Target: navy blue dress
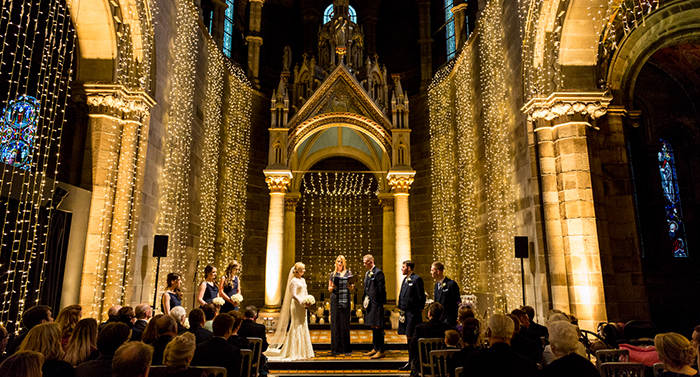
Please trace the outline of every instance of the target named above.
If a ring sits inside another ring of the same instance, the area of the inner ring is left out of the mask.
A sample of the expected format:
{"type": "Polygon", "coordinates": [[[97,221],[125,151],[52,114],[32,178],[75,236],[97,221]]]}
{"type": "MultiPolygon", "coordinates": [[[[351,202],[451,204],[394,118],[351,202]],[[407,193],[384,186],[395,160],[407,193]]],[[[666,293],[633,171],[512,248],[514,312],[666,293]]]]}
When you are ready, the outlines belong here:
{"type": "Polygon", "coordinates": [[[218,297],[218,287],[214,284],[210,284],[207,282],[205,282],[206,289],[202,298],[206,303],[210,303],[212,302],[214,298],[218,297]]]}
{"type": "MultiPolygon", "coordinates": [[[[230,285],[224,286],[224,292],[229,298],[233,295],[238,293],[239,281],[238,276],[235,276],[230,285]]],[[[221,312],[226,313],[233,310],[237,310],[237,307],[234,307],[230,302],[226,301],[223,307],[222,306],[221,312]]]]}
{"type": "MultiPolygon", "coordinates": [[[[179,298],[177,294],[173,292],[167,292],[170,298],[170,309],[171,309],[177,306],[181,306],[181,298],[179,298]]],[[[163,301],[161,299],[161,311],[165,312],[165,310],[162,304],[163,301]]]]}

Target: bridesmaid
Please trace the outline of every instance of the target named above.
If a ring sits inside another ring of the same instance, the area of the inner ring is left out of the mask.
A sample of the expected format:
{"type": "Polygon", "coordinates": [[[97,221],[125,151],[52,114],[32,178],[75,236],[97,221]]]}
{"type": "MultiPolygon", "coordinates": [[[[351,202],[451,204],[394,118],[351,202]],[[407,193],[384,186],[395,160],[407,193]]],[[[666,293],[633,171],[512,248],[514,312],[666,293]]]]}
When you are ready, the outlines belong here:
{"type": "Polygon", "coordinates": [[[228,265],[223,276],[221,277],[219,285],[219,295],[226,301],[221,310],[222,313],[226,313],[233,310],[239,310],[238,305],[240,304],[234,301],[230,298],[235,294],[241,294],[240,280],[238,276],[239,267],[240,267],[237,261],[233,259],[228,265]]]}
{"type": "Polygon", "coordinates": [[[219,292],[218,288],[215,283],[217,269],[211,265],[207,265],[204,271],[205,275],[205,279],[200,285],[197,298],[197,301],[200,305],[200,307],[212,302],[213,299],[217,297],[219,292]]]}
{"type": "Polygon", "coordinates": [[[339,255],[335,262],[335,270],[330,274],[328,289],[331,294],[331,352],[335,355],[351,355],[350,328],[351,311],[350,296],[350,292],[355,286],[349,283],[349,278],[352,277],[352,272],[346,268],[346,261],[344,256],[339,255]]]}
{"type": "Polygon", "coordinates": [[[181,275],[177,273],[169,273],[167,276],[167,286],[166,291],[162,294],[161,309],[165,314],[169,314],[170,310],[171,309],[177,306],[181,306],[181,293],[180,289],[182,284],[181,275]]]}

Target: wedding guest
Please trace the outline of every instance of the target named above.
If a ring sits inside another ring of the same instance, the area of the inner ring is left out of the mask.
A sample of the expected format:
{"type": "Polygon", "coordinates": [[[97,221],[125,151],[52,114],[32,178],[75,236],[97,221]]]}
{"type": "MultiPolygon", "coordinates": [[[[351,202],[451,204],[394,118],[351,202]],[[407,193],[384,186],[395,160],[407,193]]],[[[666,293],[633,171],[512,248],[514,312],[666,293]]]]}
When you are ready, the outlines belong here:
{"type": "Polygon", "coordinates": [[[116,322],[120,322],[125,324],[131,329],[136,321],[134,309],[130,306],[126,306],[121,308],[117,313],[116,318],[116,322]]]}
{"type": "Polygon", "coordinates": [[[474,318],[476,317],[476,313],[474,311],[471,307],[464,305],[462,305],[459,307],[457,320],[458,324],[454,329],[461,334],[462,332],[462,328],[465,321],[469,318],[474,318]]]}
{"type": "Polygon", "coordinates": [[[692,335],[691,342],[691,343],[694,347],[698,356],[695,364],[696,368],[700,368],[700,326],[696,326],[692,335]]]}
{"type": "Polygon", "coordinates": [[[384,331],[384,304],[386,304],[386,290],[384,273],[374,264],[374,257],[370,254],[363,256],[363,264],[367,270],[364,281],[364,296],[367,303],[366,308],[365,324],[372,329],[372,339],[373,349],[369,352],[362,355],[369,356],[373,359],[383,358],[386,356],[384,340],[385,336],[384,331]]]}
{"type": "Polygon", "coordinates": [[[141,303],[135,307],[134,311],[136,320],[132,329],[132,334],[131,341],[140,341],[143,333],[148,323],[148,321],[152,315],[152,310],[151,306],[147,303],[141,303]]]}
{"type": "Polygon", "coordinates": [[[451,329],[451,326],[450,326],[439,319],[443,317],[444,310],[441,304],[437,302],[433,302],[428,307],[428,320],[430,321],[416,325],[409,350],[409,362],[414,373],[421,374],[419,362],[419,347],[418,343],[420,338],[442,338],[445,336],[445,332],[451,329]]]}
{"type": "Polygon", "coordinates": [[[197,308],[190,311],[189,316],[189,321],[190,327],[188,331],[194,335],[196,340],[196,345],[206,341],[211,339],[213,337],[213,333],[203,327],[205,323],[205,318],[204,313],[201,309],[197,308]]]}
{"type": "Polygon", "coordinates": [[[219,296],[219,290],[215,283],[217,269],[211,265],[207,265],[204,271],[205,275],[205,279],[200,285],[197,297],[197,302],[202,306],[212,302],[213,299],[219,296]]]}
{"type": "Polygon", "coordinates": [[[150,344],[154,350],[153,352],[152,365],[162,365],[163,361],[163,354],[167,345],[177,334],[177,324],[174,318],[170,316],[164,315],[158,319],[156,324],[157,334],[157,338],[154,342],[150,344]]]}
{"type": "Polygon", "coordinates": [[[114,322],[106,325],[98,335],[97,340],[97,348],[99,355],[96,360],[87,361],[79,365],[75,368],[75,373],[76,377],[86,377],[111,376],[112,364],[114,355],[117,349],[129,339],[129,328],[125,323],[114,322]]]}
{"type": "Polygon", "coordinates": [[[181,306],[177,306],[179,307],[172,308],[170,312],[170,316],[176,321],[177,325],[177,334],[180,335],[186,332],[187,328],[184,326],[186,317],[186,310],[181,306]]]}
{"type": "Polygon", "coordinates": [[[241,372],[241,366],[242,360],[240,350],[227,341],[228,337],[232,334],[234,319],[229,315],[218,315],[213,322],[213,332],[214,338],[197,346],[191,365],[196,366],[219,366],[227,368],[227,377],[239,377],[241,372]]]}
{"type": "Polygon", "coordinates": [[[529,320],[530,326],[529,328],[537,332],[540,337],[548,338],[548,331],[546,326],[541,325],[534,321],[535,315],[535,311],[533,307],[529,306],[524,306],[521,308],[527,315],[529,320]]]}
{"type": "Polygon", "coordinates": [[[205,315],[205,323],[203,327],[209,331],[213,331],[213,321],[219,313],[219,307],[212,303],[210,303],[201,308],[205,315]]]}
{"type": "Polygon", "coordinates": [[[238,332],[239,336],[243,336],[247,338],[253,337],[262,339],[262,346],[261,351],[263,352],[267,351],[269,345],[268,344],[266,334],[266,329],[264,325],[256,323],[258,316],[258,310],[255,306],[251,305],[245,308],[244,315],[244,319],[238,332]]]}
{"type": "MultiPolygon", "coordinates": [[[[552,310],[547,320],[547,327],[549,328],[552,323],[561,321],[573,324],[579,332],[578,326],[571,321],[575,320],[571,316],[561,312],[557,310],[552,310]]],[[[547,344],[544,348],[542,355],[542,365],[545,366],[551,363],[555,358],[551,348],[551,344],[547,344]]],[[[577,354],[583,357],[587,357],[587,354],[585,348],[582,343],[579,342],[576,351],[577,354]]]]}
{"type": "Polygon", "coordinates": [[[144,343],[149,344],[153,343],[157,338],[157,326],[156,326],[158,319],[164,316],[164,314],[158,314],[151,319],[148,323],[142,334],[141,339],[144,343]]]}
{"type": "Polygon", "coordinates": [[[70,305],[60,310],[54,322],[60,326],[61,330],[61,342],[62,346],[65,350],[72,333],[75,327],[82,317],[82,307],[79,305],[70,305]]]}
{"type": "Polygon", "coordinates": [[[45,377],[70,377],[74,376],[74,371],[72,366],[67,362],[63,361],[64,352],[61,343],[61,329],[59,325],[55,323],[42,323],[32,328],[28,333],[17,351],[33,351],[40,352],[44,357],[44,362],[42,366],[42,375],[45,377]]]}
{"type": "Polygon", "coordinates": [[[346,268],[346,259],[342,254],[336,258],[334,271],[330,275],[328,285],[328,290],[331,294],[330,296],[331,312],[330,316],[331,336],[331,353],[334,355],[347,355],[351,354],[350,324],[351,315],[350,292],[354,288],[354,284],[348,281],[353,275],[351,271],[346,268]]]}
{"type": "Polygon", "coordinates": [[[111,376],[114,377],[148,377],[153,351],[152,347],[138,341],[125,343],[116,350],[113,358],[111,376]]]}
{"type": "Polygon", "coordinates": [[[598,370],[588,359],[577,354],[576,351],[579,343],[578,339],[578,330],[576,326],[565,321],[558,321],[548,325],[549,342],[553,353],[556,359],[544,368],[540,377],[600,377],[598,370]]]}
{"type": "Polygon", "coordinates": [[[208,375],[206,371],[202,369],[190,367],[196,349],[195,336],[191,333],[185,333],[174,338],[166,347],[163,362],[166,368],[155,368],[150,370],[149,377],[204,377],[208,375]]]}
{"type": "Polygon", "coordinates": [[[0,365],[0,376],[11,376],[34,377],[42,377],[42,366],[44,362],[44,357],[41,353],[33,351],[20,351],[22,352],[17,352],[3,361],[0,365]]]}
{"type": "Polygon", "coordinates": [[[222,314],[234,310],[238,310],[239,302],[234,301],[231,297],[235,294],[241,294],[241,288],[238,273],[240,267],[237,261],[233,260],[228,265],[220,281],[218,288],[220,297],[221,297],[226,301],[221,309],[222,314]]]}
{"type": "Polygon", "coordinates": [[[543,346],[542,340],[540,335],[537,331],[529,329],[531,325],[529,317],[525,311],[519,309],[515,309],[510,313],[517,317],[520,323],[520,329],[519,334],[535,343],[540,350],[540,353],[543,346]]]}
{"type": "Polygon", "coordinates": [[[462,323],[462,332],[461,337],[463,345],[462,349],[453,355],[447,362],[446,366],[449,377],[455,377],[455,372],[456,368],[463,366],[466,359],[469,354],[477,350],[481,349],[481,329],[479,320],[473,317],[465,319],[462,323]]]}
{"type": "Polygon", "coordinates": [[[19,347],[28,333],[33,327],[42,323],[53,322],[51,310],[50,306],[41,305],[37,305],[25,310],[22,316],[22,323],[23,327],[18,334],[9,344],[6,348],[6,356],[12,355],[19,347]]]}
{"type": "Polygon", "coordinates": [[[456,326],[456,322],[459,306],[461,302],[459,287],[455,281],[446,277],[444,273],[444,265],[440,262],[434,262],[431,266],[431,275],[436,282],[434,288],[434,300],[442,305],[444,309],[443,317],[440,319],[452,327],[456,326]]]}
{"type": "Polygon", "coordinates": [[[240,336],[238,335],[238,331],[242,323],[244,318],[243,314],[238,311],[232,311],[227,314],[234,318],[234,322],[232,328],[232,332],[228,339],[227,338],[228,342],[240,349],[251,349],[250,344],[246,337],[240,336]]]}
{"type": "Polygon", "coordinates": [[[181,275],[177,273],[169,273],[166,279],[167,283],[167,287],[165,291],[162,296],[161,304],[161,308],[162,312],[166,314],[169,313],[172,308],[179,306],[181,306],[181,286],[182,284],[181,275]]]}
{"type": "MultiPolygon", "coordinates": [[[[400,319],[398,329],[398,334],[406,335],[408,345],[410,348],[415,327],[423,322],[422,317],[422,313],[425,306],[426,298],[423,281],[421,277],[413,272],[415,266],[414,262],[410,260],[402,261],[401,273],[405,276],[401,286],[398,305],[400,312],[400,319]]],[[[398,369],[401,371],[406,371],[411,369],[410,361],[398,369]]]]}
{"type": "Polygon", "coordinates": [[[76,326],[67,345],[66,351],[63,360],[69,363],[73,366],[76,366],[86,361],[91,359],[91,354],[95,359],[99,355],[97,352],[97,331],[98,325],[96,320],[92,318],[86,318],[80,320],[76,326]]]}
{"type": "Polygon", "coordinates": [[[696,360],[697,354],[696,350],[687,338],[680,334],[671,332],[667,333],[657,334],[654,339],[654,343],[656,351],[660,360],[664,363],[665,371],[657,375],[657,377],[686,377],[691,376],[696,377],[700,375],[696,369],[691,366],[696,360]]]}
{"type": "Polygon", "coordinates": [[[447,330],[444,334],[444,338],[445,348],[448,349],[459,349],[460,341],[460,335],[457,331],[453,330],[447,330]]]}
{"type": "Polygon", "coordinates": [[[98,333],[101,332],[104,327],[108,324],[114,322],[116,322],[118,311],[123,307],[120,305],[113,305],[115,306],[111,306],[108,310],[108,320],[99,324],[98,329],[98,333]]]}
{"type": "Polygon", "coordinates": [[[542,355],[538,346],[531,340],[521,335],[520,332],[522,328],[518,317],[513,314],[506,314],[514,323],[514,333],[510,343],[512,350],[519,354],[528,358],[537,364],[541,361],[542,355]]]}

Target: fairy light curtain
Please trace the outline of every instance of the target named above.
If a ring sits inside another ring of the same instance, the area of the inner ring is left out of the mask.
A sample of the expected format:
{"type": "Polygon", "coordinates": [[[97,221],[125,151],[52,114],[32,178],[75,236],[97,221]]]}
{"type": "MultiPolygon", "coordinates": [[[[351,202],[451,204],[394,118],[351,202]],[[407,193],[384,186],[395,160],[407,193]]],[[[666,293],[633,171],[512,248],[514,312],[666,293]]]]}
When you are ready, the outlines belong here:
{"type": "Polygon", "coordinates": [[[57,0],[13,1],[2,2],[0,21],[0,58],[2,63],[0,74],[0,159],[2,170],[0,177],[0,213],[3,217],[0,256],[0,322],[12,332],[18,329],[22,311],[40,302],[47,264],[54,262],[47,257],[47,238],[51,221],[54,180],[58,171],[58,155],[68,95],[75,41],[75,34],[64,2],[57,0]]]}
{"type": "Polygon", "coordinates": [[[678,182],[676,174],[674,153],[671,144],[662,139],[661,141],[662,145],[658,155],[659,171],[660,171],[663,195],[666,201],[665,206],[666,221],[668,226],[668,231],[673,250],[673,257],[687,257],[688,255],[685,237],[685,228],[682,216],[681,204],[679,192],[678,182]]]}
{"type": "Polygon", "coordinates": [[[363,273],[362,256],[370,252],[372,220],[371,208],[372,200],[376,198],[377,182],[371,174],[338,172],[339,173],[308,173],[304,176],[300,190],[302,194],[301,201],[302,221],[301,260],[306,266],[306,279],[317,288],[327,285],[328,277],[334,267],[335,260],[339,254],[345,256],[348,268],[356,274],[363,273]]]}

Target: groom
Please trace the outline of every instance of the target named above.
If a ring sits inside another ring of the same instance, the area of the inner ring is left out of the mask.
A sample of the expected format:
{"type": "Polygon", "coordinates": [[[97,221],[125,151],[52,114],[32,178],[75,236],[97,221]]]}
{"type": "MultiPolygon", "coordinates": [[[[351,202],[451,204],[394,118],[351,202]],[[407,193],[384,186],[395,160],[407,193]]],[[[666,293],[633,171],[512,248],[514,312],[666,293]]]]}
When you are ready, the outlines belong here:
{"type": "Polygon", "coordinates": [[[383,306],[386,302],[386,297],[385,278],[383,272],[374,265],[374,257],[370,254],[363,256],[363,263],[367,271],[364,281],[364,300],[366,311],[366,324],[372,328],[373,334],[373,350],[363,355],[367,356],[371,356],[371,359],[377,359],[386,357],[384,341],[384,308],[383,306]]]}

